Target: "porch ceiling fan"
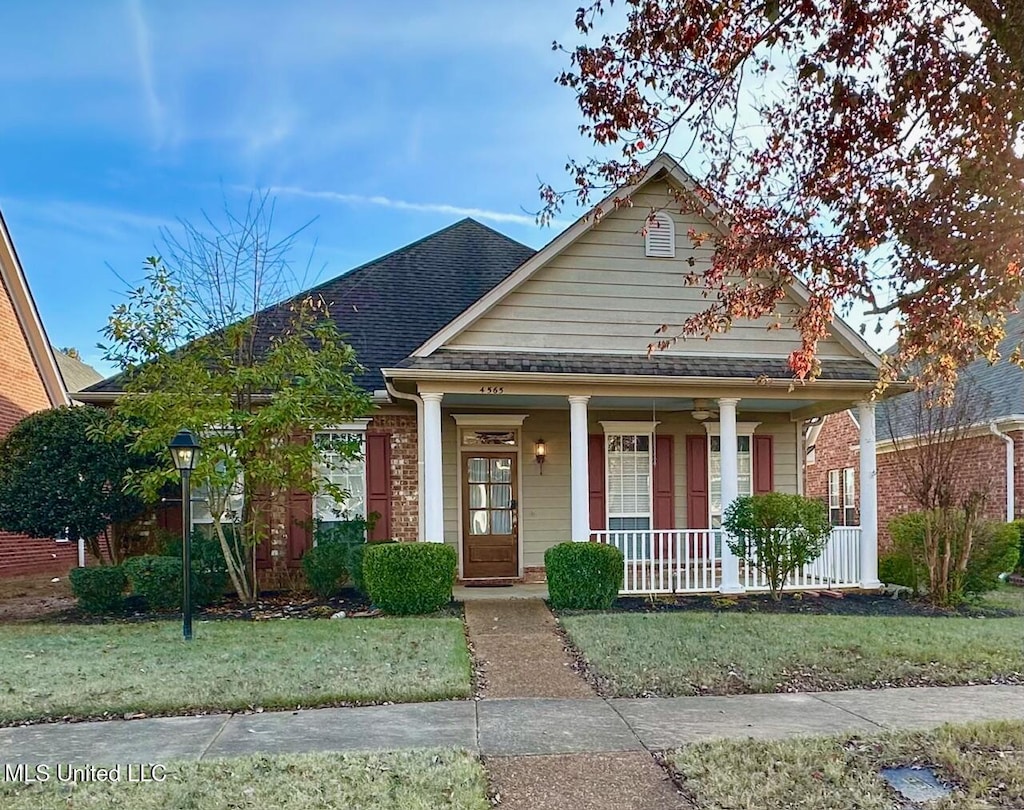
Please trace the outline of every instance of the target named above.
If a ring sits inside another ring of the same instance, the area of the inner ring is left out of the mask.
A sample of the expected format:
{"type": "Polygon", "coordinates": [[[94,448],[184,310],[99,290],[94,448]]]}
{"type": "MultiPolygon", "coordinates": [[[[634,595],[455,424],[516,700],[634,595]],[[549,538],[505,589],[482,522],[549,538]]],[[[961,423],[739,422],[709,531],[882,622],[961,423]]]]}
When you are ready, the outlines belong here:
{"type": "Polygon", "coordinates": [[[709,399],[694,399],[694,407],[691,412],[691,416],[698,421],[703,421],[718,415],[718,411],[712,408],[712,403],[709,399]]]}

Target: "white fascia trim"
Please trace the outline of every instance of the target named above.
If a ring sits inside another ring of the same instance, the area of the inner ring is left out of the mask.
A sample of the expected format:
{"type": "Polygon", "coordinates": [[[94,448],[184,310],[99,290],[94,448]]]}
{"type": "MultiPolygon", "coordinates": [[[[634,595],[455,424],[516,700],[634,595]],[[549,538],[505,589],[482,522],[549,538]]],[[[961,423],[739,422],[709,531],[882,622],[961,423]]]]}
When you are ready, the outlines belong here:
{"type": "Polygon", "coordinates": [[[52,407],[70,404],[70,399],[55,359],[54,352],[47,336],[5,221],[0,213],[0,271],[18,321],[52,407]]]}
{"type": "Polygon", "coordinates": [[[763,381],[752,378],[686,377],[671,377],[655,375],[595,374],[567,373],[469,371],[463,370],[433,369],[381,368],[382,374],[396,380],[424,381],[441,380],[466,382],[499,380],[509,383],[517,382],[568,383],[617,383],[622,385],[665,386],[724,387],[730,388],[745,387],[762,390],[776,385],[788,389],[796,382],[801,388],[816,385],[838,390],[856,391],[864,393],[874,390],[877,380],[814,380],[801,383],[790,378],[769,378],[763,381]]]}
{"type": "MultiPolygon", "coordinates": [[[[986,435],[992,435],[991,426],[995,426],[1003,432],[1010,431],[1024,430],[1024,414],[1013,414],[1006,416],[972,424],[964,432],[963,438],[974,438],[986,435]]],[[[876,441],[876,454],[896,452],[896,442],[892,439],[876,441]]],[[[911,443],[920,438],[913,435],[900,436],[897,441],[911,443]]]]}
{"type": "MultiPolygon", "coordinates": [[[[432,336],[410,355],[414,357],[428,356],[438,349],[486,313],[503,298],[598,223],[600,219],[591,213],[578,219],[489,292],[432,336]]],[[[603,211],[615,210],[615,200],[634,195],[637,191],[664,171],[692,195],[695,188],[695,182],[674,159],[662,153],[648,165],[640,179],[633,185],[617,189],[592,208],[591,212],[599,208],[603,211]]],[[[700,201],[713,215],[720,216],[720,210],[716,207],[700,201]]],[[[709,220],[709,226],[719,227],[709,220]]]]}
{"type": "Polygon", "coordinates": [[[373,420],[370,418],[359,418],[346,423],[341,423],[325,427],[314,431],[316,433],[339,432],[365,432],[369,424],[373,420]]]}
{"type": "Polygon", "coordinates": [[[458,426],[518,427],[522,425],[529,414],[450,414],[458,426]]]}
{"type": "Polygon", "coordinates": [[[656,430],[657,426],[662,423],[659,421],[600,421],[599,424],[601,424],[606,434],[621,434],[630,435],[653,434],[656,430]]]}
{"type": "MultiPolygon", "coordinates": [[[[736,422],[736,431],[737,435],[753,435],[757,428],[760,426],[761,422],[736,422]]],[[[721,435],[721,422],[708,422],[706,421],[702,423],[706,431],[708,436],[717,436],[721,435]]]]}

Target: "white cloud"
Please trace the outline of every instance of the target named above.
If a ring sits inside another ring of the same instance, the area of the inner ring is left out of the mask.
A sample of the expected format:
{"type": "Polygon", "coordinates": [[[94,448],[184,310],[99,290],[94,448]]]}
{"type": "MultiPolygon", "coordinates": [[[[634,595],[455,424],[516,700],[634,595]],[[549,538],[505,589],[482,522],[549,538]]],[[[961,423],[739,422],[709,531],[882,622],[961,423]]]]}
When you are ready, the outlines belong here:
{"type": "Polygon", "coordinates": [[[128,0],[128,10],[132,25],[138,62],[138,72],[148,117],[157,143],[161,143],[164,137],[165,111],[155,86],[150,31],[143,13],[140,0],[128,0]]]}
{"type": "MultiPolygon", "coordinates": [[[[401,210],[466,217],[500,223],[509,223],[532,226],[537,224],[534,216],[527,213],[504,212],[472,207],[466,207],[443,203],[424,203],[399,200],[380,195],[372,196],[325,191],[314,191],[291,186],[284,187],[272,187],[269,192],[282,196],[292,196],[329,201],[358,207],[375,206],[401,210]]],[[[552,225],[560,226],[559,222],[552,225]]]]}

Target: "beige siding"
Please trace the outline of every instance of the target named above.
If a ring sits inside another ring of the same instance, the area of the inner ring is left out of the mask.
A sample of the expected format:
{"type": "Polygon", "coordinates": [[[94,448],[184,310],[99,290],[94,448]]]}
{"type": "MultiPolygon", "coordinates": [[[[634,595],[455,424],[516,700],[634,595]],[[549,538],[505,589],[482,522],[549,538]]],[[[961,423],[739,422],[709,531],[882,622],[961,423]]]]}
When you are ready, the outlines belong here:
{"type": "MultiPolygon", "coordinates": [[[[613,212],[446,345],[536,349],[645,352],[662,324],[676,325],[709,306],[700,287],[685,286],[685,275],[707,267],[711,259],[710,247],[693,248],[687,230],[707,230],[707,224],[696,218],[674,214],[677,250],[675,259],[646,258],[642,230],[649,209],[666,205],[667,187],[664,181],[651,185],[635,197],[635,206],[613,212]],[[692,257],[696,263],[692,269],[687,260],[692,257]]],[[[679,343],[670,351],[693,355],[750,354],[786,356],[800,345],[796,331],[790,328],[769,329],[772,320],[740,321],[729,332],[714,336],[710,341],[696,339],[679,343]]],[[[850,352],[836,340],[829,340],[819,347],[821,357],[850,357],[850,352]]],[[[783,305],[783,314],[796,305],[783,305]]]]}
{"type": "MultiPolygon", "coordinates": [[[[570,539],[569,411],[539,410],[530,412],[521,430],[520,473],[520,528],[524,567],[542,566],[544,551],[553,545],[570,539]],[[533,443],[538,438],[544,438],[548,452],[542,475],[533,457],[533,443]]],[[[787,415],[740,412],[740,421],[761,422],[754,434],[774,436],[774,482],[777,492],[797,493],[796,430],[787,415]]],[[[686,436],[690,434],[706,436],[705,428],[686,413],[658,414],[657,433],[673,435],[676,528],[685,528],[688,524],[686,512],[686,436]]],[[[449,412],[445,411],[443,418],[443,439],[445,520],[445,542],[457,547],[459,535],[459,495],[457,486],[459,462],[456,425],[449,412]]],[[[627,411],[590,411],[589,433],[602,433],[601,420],[648,421],[650,412],[627,411]]]]}

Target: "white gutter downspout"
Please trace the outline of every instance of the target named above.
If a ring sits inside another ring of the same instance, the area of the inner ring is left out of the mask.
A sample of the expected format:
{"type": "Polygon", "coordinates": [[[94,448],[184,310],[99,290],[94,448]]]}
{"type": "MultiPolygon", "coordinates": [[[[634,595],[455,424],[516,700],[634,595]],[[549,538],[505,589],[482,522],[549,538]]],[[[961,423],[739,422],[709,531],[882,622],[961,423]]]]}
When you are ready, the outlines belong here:
{"type": "Polygon", "coordinates": [[[1011,436],[1000,431],[993,420],[989,425],[991,433],[1005,442],[1006,454],[1006,522],[1013,522],[1015,515],[1015,470],[1014,441],[1011,436]]]}
{"type": "Polygon", "coordinates": [[[423,445],[424,439],[422,427],[423,423],[423,400],[417,395],[403,393],[395,389],[391,381],[385,378],[385,385],[388,392],[393,398],[415,402],[416,407],[417,429],[417,496],[418,508],[417,531],[417,540],[422,543],[424,539],[424,522],[423,518],[424,502],[424,458],[423,445]]]}

